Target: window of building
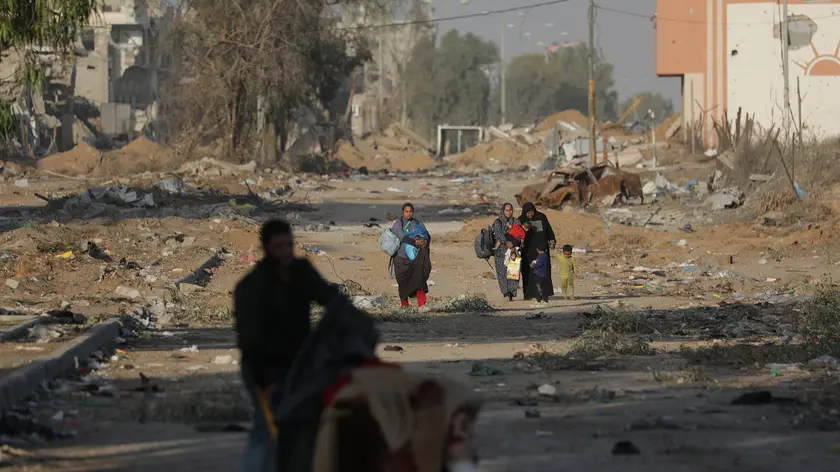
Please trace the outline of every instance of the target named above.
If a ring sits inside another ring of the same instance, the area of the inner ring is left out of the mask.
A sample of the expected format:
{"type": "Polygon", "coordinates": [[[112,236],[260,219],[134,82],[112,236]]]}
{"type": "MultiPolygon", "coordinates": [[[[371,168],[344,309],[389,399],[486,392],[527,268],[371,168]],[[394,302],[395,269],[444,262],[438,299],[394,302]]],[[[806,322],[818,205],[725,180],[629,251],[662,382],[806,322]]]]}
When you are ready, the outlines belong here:
{"type": "Polygon", "coordinates": [[[359,117],[360,115],[360,106],[357,104],[353,104],[351,107],[352,116],[355,117],[359,117]]]}

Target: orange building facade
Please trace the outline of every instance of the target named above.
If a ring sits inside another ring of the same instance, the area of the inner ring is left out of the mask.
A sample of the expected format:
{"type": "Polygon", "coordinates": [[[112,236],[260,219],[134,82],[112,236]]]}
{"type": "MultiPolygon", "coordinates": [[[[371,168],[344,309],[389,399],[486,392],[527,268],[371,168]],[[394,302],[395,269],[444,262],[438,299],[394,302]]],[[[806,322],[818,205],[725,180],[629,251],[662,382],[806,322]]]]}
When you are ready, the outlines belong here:
{"type": "MultiPolygon", "coordinates": [[[[739,108],[745,113],[754,114],[757,123],[763,127],[781,126],[784,109],[784,82],[781,26],[782,10],[781,1],[753,0],[657,0],[656,28],[657,72],[658,76],[678,76],[682,78],[683,132],[688,133],[693,124],[709,147],[715,147],[716,136],[712,124],[714,119],[720,120],[726,111],[732,119],[739,108]]],[[[801,95],[802,121],[809,134],[821,137],[840,135],[840,0],[789,0],[788,72],[793,122],[797,122],[801,95]]]]}

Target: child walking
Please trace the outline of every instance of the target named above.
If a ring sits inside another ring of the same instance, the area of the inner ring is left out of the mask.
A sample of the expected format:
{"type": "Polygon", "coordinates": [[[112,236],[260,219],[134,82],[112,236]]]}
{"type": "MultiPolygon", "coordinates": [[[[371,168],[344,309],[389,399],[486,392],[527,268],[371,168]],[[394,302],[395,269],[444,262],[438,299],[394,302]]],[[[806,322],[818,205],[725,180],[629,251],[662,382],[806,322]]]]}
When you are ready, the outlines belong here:
{"type": "Polygon", "coordinates": [[[548,303],[551,294],[547,293],[547,280],[549,275],[550,265],[547,252],[548,247],[544,244],[540,244],[537,248],[538,255],[537,259],[531,262],[530,267],[532,268],[536,283],[536,299],[535,304],[538,305],[541,303],[548,303]]]}
{"type": "Polygon", "coordinates": [[[557,256],[559,269],[560,285],[563,296],[570,300],[574,300],[574,281],[577,277],[577,272],[575,264],[575,260],[572,256],[573,247],[567,244],[562,247],[562,254],[557,256]]]}

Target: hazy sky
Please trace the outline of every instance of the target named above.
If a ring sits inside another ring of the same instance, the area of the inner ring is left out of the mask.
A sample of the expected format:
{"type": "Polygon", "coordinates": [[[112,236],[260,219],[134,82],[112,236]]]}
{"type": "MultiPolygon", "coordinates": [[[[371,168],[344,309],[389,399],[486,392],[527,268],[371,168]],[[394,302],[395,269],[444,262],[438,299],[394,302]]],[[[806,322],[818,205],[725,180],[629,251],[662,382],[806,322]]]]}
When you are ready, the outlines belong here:
{"type": "MultiPolygon", "coordinates": [[[[616,88],[622,100],[637,92],[650,91],[659,92],[672,99],[676,108],[680,108],[680,83],[678,78],[657,78],[655,70],[655,31],[652,23],[649,19],[606,11],[598,10],[596,20],[596,47],[600,47],[606,59],[615,66],[616,88]]],[[[569,0],[563,3],[504,14],[505,24],[513,24],[514,28],[506,28],[505,45],[506,60],[520,54],[531,52],[544,53],[544,47],[537,44],[570,41],[588,41],[588,25],[587,18],[588,0],[569,0]]],[[[540,3],[543,0],[467,0],[464,5],[464,0],[432,0],[438,18],[448,17],[540,3]]],[[[438,26],[440,35],[453,28],[463,32],[470,32],[499,43],[501,35],[501,20],[499,14],[480,17],[440,22],[438,26]]],[[[597,0],[600,5],[651,16],[655,13],[656,0],[597,0]]]]}

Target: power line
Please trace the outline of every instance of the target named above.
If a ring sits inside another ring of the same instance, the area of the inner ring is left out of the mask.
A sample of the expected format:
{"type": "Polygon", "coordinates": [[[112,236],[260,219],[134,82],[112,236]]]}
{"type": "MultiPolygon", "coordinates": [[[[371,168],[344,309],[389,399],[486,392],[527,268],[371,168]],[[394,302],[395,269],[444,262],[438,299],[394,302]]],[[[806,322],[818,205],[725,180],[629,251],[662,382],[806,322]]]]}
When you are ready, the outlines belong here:
{"type": "Polygon", "coordinates": [[[337,30],[360,30],[412,25],[431,24],[443,22],[501,14],[560,4],[569,2],[571,0],[552,0],[528,5],[494,10],[484,11],[479,13],[465,14],[447,17],[422,20],[416,20],[377,24],[350,26],[333,28],[337,30]]]}
{"type": "MultiPolygon", "coordinates": [[[[722,26],[737,24],[757,24],[755,25],[765,24],[772,25],[778,22],[773,22],[751,21],[747,22],[717,21],[712,22],[704,20],[697,20],[678,18],[674,18],[662,17],[654,13],[653,14],[636,12],[598,5],[596,6],[599,10],[629,16],[660,22],[660,21],[681,23],[700,24],[717,24],[722,26]]],[[[835,18],[840,17],[840,14],[832,14],[820,17],[811,17],[812,20],[835,18]]]]}

